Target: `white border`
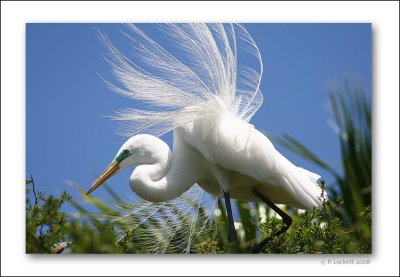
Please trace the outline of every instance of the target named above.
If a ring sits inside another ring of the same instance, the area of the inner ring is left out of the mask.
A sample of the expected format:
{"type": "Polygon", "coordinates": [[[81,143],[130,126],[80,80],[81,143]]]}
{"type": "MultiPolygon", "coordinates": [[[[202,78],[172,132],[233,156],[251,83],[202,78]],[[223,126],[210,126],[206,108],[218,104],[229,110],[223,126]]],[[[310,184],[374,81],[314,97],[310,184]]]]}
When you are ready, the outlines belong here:
{"type": "Polygon", "coordinates": [[[184,2],[1,2],[1,155],[1,228],[2,275],[210,275],[398,275],[399,243],[399,113],[399,2],[371,2],[184,2]],[[24,203],[25,153],[25,23],[30,22],[167,22],[189,21],[194,22],[214,21],[235,22],[371,22],[373,26],[374,72],[373,127],[374,205],[373,209],[374,227],[373,255],[358,257],[372,260],[370,265],[322,265],[322,261],[333,256],[245,256],[241,255],[227,256],[113,256],[107,255],[63,256],[25,256],[24,203]]]}

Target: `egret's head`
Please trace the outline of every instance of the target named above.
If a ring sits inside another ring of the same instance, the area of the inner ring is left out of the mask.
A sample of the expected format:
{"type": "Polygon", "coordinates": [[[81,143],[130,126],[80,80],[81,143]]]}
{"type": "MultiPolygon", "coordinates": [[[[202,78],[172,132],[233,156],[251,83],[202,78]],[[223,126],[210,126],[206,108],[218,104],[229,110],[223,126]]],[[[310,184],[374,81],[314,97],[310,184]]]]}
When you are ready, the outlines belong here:
{"type": "Polygon", "coordinates": [[[128,139],[121,147],[118,151],[115,157],[111,163],[106,169],[95,181],[90,188],[87,194],[91,193],[108,179],[122,169],[126,168],[135,164],[145,164],[152,163],[157,160],[157,156],[164,154],[164,150],[170,151],[168,147],[164,142],[153,136],[145,134],[139,134],[141,135],[136,135],[128,139]]]}

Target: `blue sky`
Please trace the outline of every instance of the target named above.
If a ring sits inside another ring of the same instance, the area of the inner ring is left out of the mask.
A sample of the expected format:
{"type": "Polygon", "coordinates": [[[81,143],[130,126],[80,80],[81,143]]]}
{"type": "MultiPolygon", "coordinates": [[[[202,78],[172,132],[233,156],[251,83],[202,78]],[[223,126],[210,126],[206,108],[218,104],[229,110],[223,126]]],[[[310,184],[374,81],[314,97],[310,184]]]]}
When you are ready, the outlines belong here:
{"type": "MultiPolygon", "coordinates": [[[[113,158],[125,138],[116,134],[117,124],[106,117],[119,109],[135,105],[134,101],[116,94],[108,89],[99,75],[108,80],[113,80],[109,65],[103,57],[106,52],[98,36],[98,31],[105,33],[117,44],[122,40],[118,30],[123,28],[116,24],[27,24],[26,31],[26,150],[26,173],[33,175],[37,187],[48,194],[59,194],[65,189],[78,200],[77,191],[68,184],[68,179],[87,189],[113,158]]],[[[371,96],[371,24],[244,24],[261,51],[264,64],[264,71],[261,87],[264,97],[264,103],[251,121],[255,127],[276,136],[286,133],[296,138],[324,159],[332,163],[340,165],[340,154],[337,136],[327,123],[332,116],[329,111],[328,89],[341,87],[345,76],[362,81],[367,93],[371,96]]],[[[333,177],[276,144],[277,149],[295,164],[319,173],[329,183],[333,177]]],[[[129,191],[128,183],[131,170],[127,169],[109,180],[108,184],[121,194],[129,191]]],[[[155,40],[163,39],[152,24],[138,25],[155,40]]],[[[100,188],[94,194],[101,198],[106,198],[106,192],[100,188]]],[[[171,134],[163,137],[172,148],[171,134]]]]}

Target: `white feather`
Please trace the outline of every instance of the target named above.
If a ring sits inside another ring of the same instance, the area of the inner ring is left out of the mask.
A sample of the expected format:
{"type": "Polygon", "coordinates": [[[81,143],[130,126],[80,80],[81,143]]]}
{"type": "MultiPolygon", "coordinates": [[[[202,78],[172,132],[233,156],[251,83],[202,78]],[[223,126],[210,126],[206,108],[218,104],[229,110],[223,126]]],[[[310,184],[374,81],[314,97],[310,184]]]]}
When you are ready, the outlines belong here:
{"type": "Polygon", "coordinates": [[[123,95],[142,102],[146,109],[126,109],[116,114],[113,118],[126,122],[125,134],[129,136],[142,132],[154,134],[158,136],[172,130],[177,127],[201,118],[211,117],[224,111],[248,122],[263,102],[263,98],[259,88],[262,74],[262,62],[260,53],[252,38],[241,25],[233,24],[163,24],[159,26],[163,32],[179,51],[179,59],[150,38],[134,25],[127,25],[130,34],[124,33],[132,42],[132,55],[128,57],[122,54],[110,41],[106,36],[101,36],[111,55],[110,61],[114,74],[120,82],[120,86],[108,83],[112,89],[123,95]]]}

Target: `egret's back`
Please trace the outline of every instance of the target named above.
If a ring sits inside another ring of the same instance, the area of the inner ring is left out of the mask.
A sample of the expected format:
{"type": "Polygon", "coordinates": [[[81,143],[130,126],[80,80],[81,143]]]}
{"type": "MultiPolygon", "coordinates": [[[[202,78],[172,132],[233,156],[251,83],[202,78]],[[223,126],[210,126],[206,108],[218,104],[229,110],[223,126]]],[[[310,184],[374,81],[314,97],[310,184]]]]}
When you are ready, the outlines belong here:
{"type": "Polygon", "coordinates": [[[202,119],[186,125],[185,140],[200,152],[210,164],[217,164],[223,168],[233,172],[233,177],[248,183],[236,184],[237,180],[231,180],[233,187],[241,186],[241,191],[247,200],[252,199],[247,195],[250,195],[252,188],[262,184],[265,188],[260,188],[273,195],[265,195],[273,199],[275,203],[288,204],[305,209],[321,206],[321,199],[326,197],[316,182],[319,177],[318,175],[298,167],[294,165],[276,150],[267,137],[257,130],[250,124],[240,119],[233,117],[228,114],[222,114],[206,119],[202,119]]]}

